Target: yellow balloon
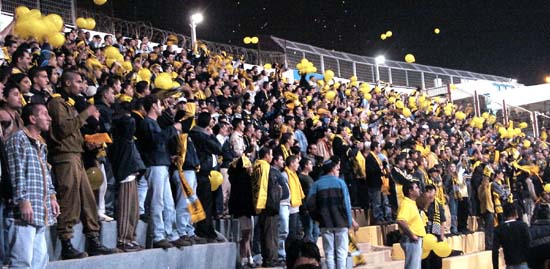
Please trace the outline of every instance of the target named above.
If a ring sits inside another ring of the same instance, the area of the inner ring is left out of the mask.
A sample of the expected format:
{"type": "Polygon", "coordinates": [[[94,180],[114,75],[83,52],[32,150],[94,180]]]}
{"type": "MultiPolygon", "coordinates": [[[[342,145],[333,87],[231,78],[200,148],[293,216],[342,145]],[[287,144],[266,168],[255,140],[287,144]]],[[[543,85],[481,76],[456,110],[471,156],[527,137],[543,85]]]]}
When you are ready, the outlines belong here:
{"type": "Polygon", "coordinates": [[[251,42],[251,38],[249,37],[245,37],[243,40],[244,44],[250,44],[251,42]]]}
{"type": "Polygon", "coordinates": [[[56,33],[52,35],[48,35],[48,43],[54,48],[58,48],[64,45],[65,41],[65,35],[62,33],[56,33]]]}
{"type": "Polygon", "coordinates": [[[117,56],[116,54],[115,60],[118,62],[123,62],[124,60],[124,58],[122,54],[118,54],[117,56]]]}
{"type": "Polygon", "coordinates": [[[386,34],[381,34],[380,37],[382,40],[386,40],[387,37],[386,34]]]}
{"type": "Polygon", "coordinates": [[[372,95],[368,92],[365,92],[364,94],[364,98],[368,101],[370,101],[372,99],[372,95]]]}
{"type": "Polygon", "coordinates": [[[432,250],[423,250],[422,255],[422,259],[426,259],[429,255],[431,251],[432,250]]]}
{"type": "Polygon", "coordinates": [[[432,250],[435,246],[437,242],[437,239],[435,235],[431,234],[427,234],[423,239],[423,247],[422,245],[423,250],[432,250]]]}
{"type": "Polygon", "coordinates": [[[482,114],[482,118],[487,119],[489,118],[489,113],[487,112],[483,112],[482,114]]]}
{"type": "Polygon", "coordinates": [[[329,91],[325,94],[325,98],[329,101],[333,101],[335,98],[337,94],[336,91],[329,91]]]}
{"type": "Polygon", "coordinates": [[[355,76],[350,77],[350,81],[353,82],[357,81],[357,76],[353,75],[355,76]]]}
{"type": "Polygon", "coordinates": [[[518,127],[521,129],[524,129],[528,127],[528,126],[527,122],[521,122],[518,127]]]}
{"type": "Polygon", "coordinates": [[[268,63],[264,65],[264,69],[268,70],[272,69],[272,65],[269,63],[268,63]]]}
{"type": "Polygon", "coordinates": [[[84,18],[80,17],[76,19],[76,23],[77,27],[83,29],[87,29],[88,27],[88,21],[84,18]]]}
{"type": "Polygon", "coordinates": [[[171,86],[172,89],[177,88],[179,88],[181,86],[178,82],[174,81],[172,81],[172,88],[171,86]]]}
{"type": "Polygon", "coordinates": [[[94,0],[94,4],[95,4],[99,6],[103,5],[108,1],[106,0],[94,0]]]}
{"type": "Polygon", "coordinates": [[[548,183],[544,185],[544,192],[549,193],[550,193],[550,184],[548,183]]]}
{"type": "Polygon", "coordinates": [[[94,18],[88,18],[86,19],[87,23],[87,28],[85,29],[92,30],[95,28],[96,24],[96,22],[94,18]]]}
{"type": "Polygon", "coordinates": [[[531,144],[532,143],[528,140],[524,140],[523,143],[523,147],[526,148],[530,148],[531,144]]]}
{"type": "Polygon", "coordinates": [[[253,44],[257,44],[259,42],[259,38],[255,36],[253,37],[251,37],[250,42],[253,44]]]}
{"type": "Polygon", "coordinates": [[[402,112],[403,114],[403,116],[408,117],[410,117],[412,114],[411,110],[409,108],[405,107],[404,107],[402,112]]]}
{"type": "Polygon", "coordinates": [[[397,100],[395,104],[396,106],[396,108],[400,109],[404,108],[404,104],[403,101],[399,100],[397,100]]]}
{"type": "Polygon", "coordinates": [[[409,63],[414,63],[415,61],[415,56],[412,54],[406,54],[405,59],[406,62],[409,63]]]}
{"type": "Polygon", "coordinates": [[[116,59],[112,58],[108,58],[105,60],[105,64],[108,65],[106,66],[110,68],[116,61],[116,59]]]}
{"type": "Polygon", "coordinates": [[[387,31],[385,34],[387,38],[392,37],[393,34],[392,31],[387,31]]]}
{"type": "Polygon", "coordinates": [[[64,24],[63,20],[61,16],[57,14],[50,14],[45,17],[45,18],[53,24],[55,28],[55,32],[56,30],[58,32],[63,30],[63,24],[64,24]]]}
{"type": "Polygon", "coordinates": [[[396,98],[392,96],[388,98],[388,103],[390,104],[394,104],[396,102],[396,98]]]}
{"type": "Polygon", "coordinates": [[[118,48],[111,46],[110,46],[105,49],[105,57],[108,58],[116,59],[118,54],[120,54],[120,50],[118,48]]]}
{"type": "Polygon", "coordinates": [[[40,10],[36,9],[31,9],[30,11],[24,14],[24,17],[25,19],[30,18],[34,18],[38,19],[41,18],[42,14],[41,14],[40,10]]]}
{"type": "Polygon", "coordinates": [[[434,31],[435,34],[439,34],[440,33],[440,29],[439,28],[435,28],[434,31]]]}
{"type": "Polygon", "coordinates": [[[27,14],[30,10],[28,7],[24,6],[18,6],[17,8],[16,6],[15,12],[16,18],[19,18],[27,14]]]}
{"type": "Polygon", "coordinates": [[[146,68],[144,68],[138,71],[138,82],[141,81],[145,81],[150,82],[151,78],[151,74],[152,75],[150,70],[146,68]]]}
{"type": "Polygon", "coordinates": [[[130,61],[126,61],[122,63],[122,67],[127,71],[132,71],[133,67],[131,62],[130,61]]]}
{"type": "Polygon", "coordinates": [[[382,89],[380,87],[376,86],[375,86],[374,90],[376,94],[380,94],[382,91],[382,89]]]}
{"type": "Polygon", "coordinates": [[[452,250],[448,243],[443,241],[444,242],[440,242],[436,243],[433,250],[436,255],[443,258],[443,257],[447,257],[451,254],[452,250]]]}
{"type": "Polygon", "coordinates": [[[209,178],[211,186],[211,191],[215,191],[220,187],[223,182],[223,178],[222,174],[218,171],[214,170],[212,170],[209,175],[209,178]]]}

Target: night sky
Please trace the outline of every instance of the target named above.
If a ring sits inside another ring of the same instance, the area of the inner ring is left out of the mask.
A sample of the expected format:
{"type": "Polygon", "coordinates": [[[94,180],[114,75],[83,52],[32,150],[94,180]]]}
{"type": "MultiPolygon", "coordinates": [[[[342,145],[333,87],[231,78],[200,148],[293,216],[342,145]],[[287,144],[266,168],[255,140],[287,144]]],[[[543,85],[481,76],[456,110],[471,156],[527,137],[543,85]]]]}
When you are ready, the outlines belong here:
{"type": "Polygon", "coordinates": [[[384,54],[389,59],[403,61],[405,54],[410,53],[415,55],[417,63],[452,68],[516,78],[522,83],[529,85],[543,83],[545,76],[550,74],[550,1],[370,1],[366,0],[320,1],[299,0],[287,1],[249,0],[233,1],[198,1],[108,0],[113,2],[102,7],[91,7],[104,12],[113,12],[118,17],[134,20],[148,21],[159,28],[170,29],[189,35],[188,16],[196,10],[202,11],[206,20],[197,27],[198,38],[207,40],[246,46],[241,42],[244,36],[271,35],[324,48],[370,56],[384,54]],[[393,37],[382,41],[379,35],[389,30],[393,32],[393,37]],[[432,33],[435,27],[442,29],[439,35],[432,33]]]}

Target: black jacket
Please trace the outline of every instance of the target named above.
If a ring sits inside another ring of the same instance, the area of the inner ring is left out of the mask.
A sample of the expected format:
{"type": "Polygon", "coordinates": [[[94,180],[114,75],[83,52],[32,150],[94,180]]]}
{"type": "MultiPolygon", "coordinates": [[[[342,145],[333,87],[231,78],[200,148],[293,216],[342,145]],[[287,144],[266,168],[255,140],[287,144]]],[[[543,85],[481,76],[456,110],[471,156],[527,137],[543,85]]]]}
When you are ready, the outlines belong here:
{"type": "Polygon", "coordinates": [[[140,123],[137,129],[136,134],[138,146],[142,159],[147,166],[170,166],[171,162],[171,159],[166,146],[168,141],[172,138],[177,135],[177,130],[172,126],[162,130],[157,122],[149,117],[145,117],[140,123]]]}
{"type": "Polygon", "coordinates": [[[208,175],[212,169],[217,169],[213,165],[213,161],[214,155],[222,155],[222,147],[219,142],[214,135],[207,134],[205,129],[198,126],[196,126],[191,129],[189,135],[193,141],[193,142],[196,147],[196,151],[198,155],[200,162],[200,167],[199,174],[203,175],[208,175]]]}
{"type": "Polygon", "coordinates": [[[376,160],[372,155],[374,153],[369,153],[366,158],[366,164],[367,186],[373,188],[381,188],[382,184],[382,177],[383,173],[381,169],[380,170],[380,166],[376,160]]]}
{"type": "Polygon", "coordinates": [[[136,128],[135,120],[130,115],[126,114],[124,115],[117,115],[113,120],[113,126],[112,130],[113,138],[113,144],[109,147],[108,154],[109,159],[112,160],[111,165],[115,179],[119,182],[123,180],[130,175],[136,173],[143,173],[146,168],[142,160],[134,141],[134,135],[136,128]]]}

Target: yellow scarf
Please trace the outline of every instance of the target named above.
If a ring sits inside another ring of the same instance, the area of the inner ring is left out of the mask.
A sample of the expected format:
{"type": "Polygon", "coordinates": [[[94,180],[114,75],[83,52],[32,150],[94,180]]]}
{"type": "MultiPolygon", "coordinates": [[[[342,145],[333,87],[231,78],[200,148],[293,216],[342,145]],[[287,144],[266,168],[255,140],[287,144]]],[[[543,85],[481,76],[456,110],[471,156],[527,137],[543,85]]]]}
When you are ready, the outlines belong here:
{"type": "Polygon", "coordinates": [[[290,197],[291,207],[297,207],[301,205],[302,203],[302,199],[305,198],[298,176],[296,173],[287,167],[286,169],[285,167],[285,171],[287,174],[290,193],[290,197]]]}
{"type": "Polygon", "coordinates": [[[361,151],[358,151],[355,157],[356,165],[357,165],[359,170],[357,176],[360,178],[365,178],[366,176],[366,164],[365,159],[361,151]]]}
{"type": "Polygon", "coordinates": [[[253,180],[254,180],[253,189],[254,196],[253,196],[255,208],[257,213],[260,213],[266,207],[268,186],[269,175],[270,169],[270,165],[264,160],[257,160],[254,165],[253,180]]]}
{"type": "Polygon", "coordinates": [[[191,214],[191,222],[196,223],[205,219],[206,215],[201,203],[197,196],[193,193],[193,189],[188,184],[182,169],[185,161],[187,148],[187,142],[188,134],[185,133],[178,135],[178,140],[177,151],[178,155],[176,161],[177,170],[180,177],[180,182],[182,185],[183,192],[188,200],[188,209],[191,214]]]}
{"type": "Polygon", "coordinates": [[[288,150],[286,149],[285,145],[281,144],[281,147],[283,158],[285,161],[289,155],[290,155],[288,150]]]}

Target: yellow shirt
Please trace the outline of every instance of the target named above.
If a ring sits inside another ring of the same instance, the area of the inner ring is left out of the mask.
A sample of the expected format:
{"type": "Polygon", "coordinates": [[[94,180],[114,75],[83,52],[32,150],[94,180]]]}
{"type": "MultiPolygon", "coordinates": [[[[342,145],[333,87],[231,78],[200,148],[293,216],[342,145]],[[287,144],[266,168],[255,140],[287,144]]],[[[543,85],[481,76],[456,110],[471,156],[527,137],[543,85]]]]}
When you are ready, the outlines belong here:
{"type": "Polygon", "coordinates": [[[400,203],[398,211],[397,220],[401,220],[406,222],[408,224],[409,228],[414,235],[422,237],[426,235],[425,226],[424,228],[425,223],[424,223],[417,207],[416,202],[406,196],[400,203]]]}

